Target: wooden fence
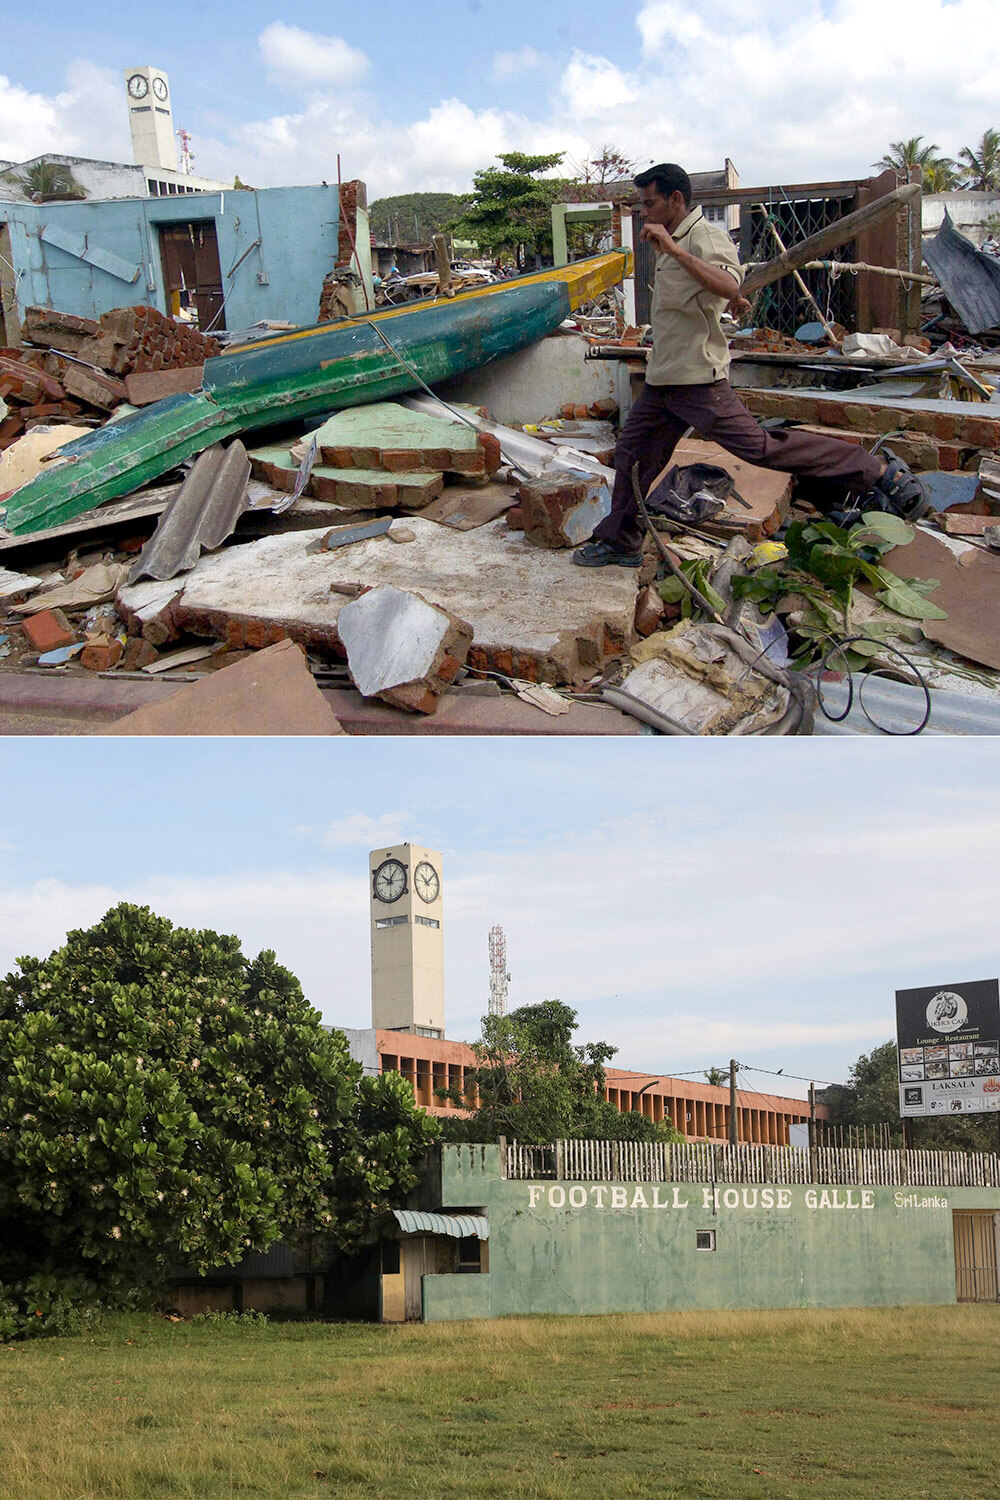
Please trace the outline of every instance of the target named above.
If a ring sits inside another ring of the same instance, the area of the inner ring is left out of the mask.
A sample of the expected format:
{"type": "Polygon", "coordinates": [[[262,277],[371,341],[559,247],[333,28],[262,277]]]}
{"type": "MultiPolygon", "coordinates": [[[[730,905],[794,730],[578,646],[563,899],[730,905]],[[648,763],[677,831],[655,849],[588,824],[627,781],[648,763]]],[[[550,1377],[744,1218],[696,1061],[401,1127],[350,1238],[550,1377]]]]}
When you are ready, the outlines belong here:
{"type": "Polygon", "coordinates": [[[718,1182],[791,1185],[816,1183],[850,1186],[1000,1187],[1000,1156],[988,1153],[819,1146],[804,1148],[743,1144],[734,1146],[697,1143],[673,1144],[564,1139],[543,1147],[501,1142],[502,1169],[506,1178],[520,1180],[609,1181],[701,1183],[718,1182]]]}

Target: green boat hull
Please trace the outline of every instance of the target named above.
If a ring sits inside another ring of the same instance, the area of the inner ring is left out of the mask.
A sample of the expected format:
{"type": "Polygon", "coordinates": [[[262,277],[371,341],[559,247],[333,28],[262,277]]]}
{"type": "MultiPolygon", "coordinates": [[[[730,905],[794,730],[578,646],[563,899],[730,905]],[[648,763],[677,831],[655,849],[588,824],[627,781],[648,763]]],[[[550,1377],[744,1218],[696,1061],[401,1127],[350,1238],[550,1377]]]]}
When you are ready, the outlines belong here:
{"type": "Polygon", "coordinates": [[[386,399],[448,379],[523,348],[554,331],[580,301],[620,279],[624,263],[622,251],[546,273],[352,321],[299,330],[230,350],[205,364],[204,390],[196,394],[173,396],[67,444],[60,452],[69,462],[51,468],[11,495],[2,521],[11,533],[28,534],[63,522],[147,484],[219,440],[254,429],[386,399]]]}

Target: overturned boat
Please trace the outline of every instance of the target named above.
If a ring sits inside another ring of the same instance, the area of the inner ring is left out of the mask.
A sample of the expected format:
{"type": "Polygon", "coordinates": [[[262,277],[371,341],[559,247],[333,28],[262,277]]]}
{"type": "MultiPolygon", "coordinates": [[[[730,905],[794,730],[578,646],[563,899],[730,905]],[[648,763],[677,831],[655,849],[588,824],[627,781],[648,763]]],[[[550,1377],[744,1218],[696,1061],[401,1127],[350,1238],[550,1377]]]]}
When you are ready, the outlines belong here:
{"type": "Polygon", "coordinates": [[[138,489],[216,442],[245,431],[387,399],[446,380],[521,349],[554,331],[567,316],[611,288],[630,271],[630,252],[619,249],[564,266],[481,287],[293,331],[232,348],[206,362],[202,391],[168,397],[67,444],[48,470],[15,492],[0,519],[9,531],[22,535],[49,527],[138,489]]]}

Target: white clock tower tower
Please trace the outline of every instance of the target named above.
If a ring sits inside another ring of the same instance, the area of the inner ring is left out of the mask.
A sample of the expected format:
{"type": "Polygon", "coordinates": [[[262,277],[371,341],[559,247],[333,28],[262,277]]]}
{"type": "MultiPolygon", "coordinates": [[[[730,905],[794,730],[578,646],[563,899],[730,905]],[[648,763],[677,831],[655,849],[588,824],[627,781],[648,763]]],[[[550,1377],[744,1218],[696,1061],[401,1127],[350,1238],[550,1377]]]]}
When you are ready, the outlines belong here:
{"type": "Polygon", "coordinates": [[[445,1035],[444,1006],[443,919],[440,853],[408,843],[370,853],[370,892],[372,956],[372,1025],[376,1028],[441,1038],[445,1035]]]}
{"type": "Polygon", "coordinates": [[[125,70],[126,89],[134,159],[137,165],[157,167],[173,172],[177,172],[177,155],[167,74],[158,69],[144,66],[125,70]]]}

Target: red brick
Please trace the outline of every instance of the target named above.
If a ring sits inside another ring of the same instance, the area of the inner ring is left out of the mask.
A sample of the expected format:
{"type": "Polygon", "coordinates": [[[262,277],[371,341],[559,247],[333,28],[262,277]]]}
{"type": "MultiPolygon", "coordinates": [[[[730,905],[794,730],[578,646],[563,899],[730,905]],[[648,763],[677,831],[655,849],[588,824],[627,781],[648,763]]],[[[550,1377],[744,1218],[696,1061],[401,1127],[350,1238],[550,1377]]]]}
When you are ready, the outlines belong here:
{"type": "Polygon", "coordinates": [[[116,637],[104,642],[92,642],[87,644],[80,655],[80,662],[83,667],[96,672],[108,671],[117,665],[123,654],[123,645],[116,637]]]}
{"type": "Polygon", "coordinates": [[[23,623],[24,632],[33,648],[40,654],[76,643],[77,638],[65,614],[60,610],[43,610],[36,614],[28,617],[23,623]]]}

